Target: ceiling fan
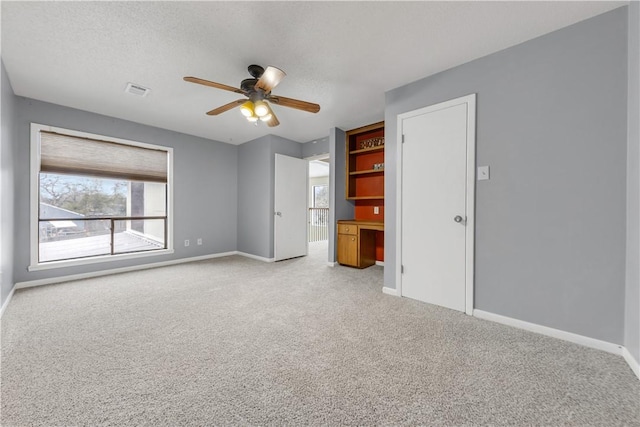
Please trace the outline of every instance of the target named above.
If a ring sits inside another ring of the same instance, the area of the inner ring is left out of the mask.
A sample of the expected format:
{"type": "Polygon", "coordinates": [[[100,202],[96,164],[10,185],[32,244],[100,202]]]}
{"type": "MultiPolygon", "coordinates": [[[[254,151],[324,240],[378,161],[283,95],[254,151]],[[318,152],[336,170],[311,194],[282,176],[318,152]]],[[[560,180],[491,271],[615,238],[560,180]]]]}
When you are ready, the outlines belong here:
{"type": "Polygon", "coordinates": [[[269,103],[285,107],[316,113],[320,110],[320,106],[313,103],[275,95],[270,92],[276,87],[285,76],[285,72],[273,66],[269,66],[265,69],[258,65],[249,65],[248,70],[252,78],[242,80],[239,88],[194,77],[184,77],[185,81],[212,87],[245,95],[248,99],[239,99],[207,112],[206,115],[217,115],[239,106],[243,115],[251,122],[263,121],[270,127],[278,126],[279,122],[271,108],[269,103]]]}

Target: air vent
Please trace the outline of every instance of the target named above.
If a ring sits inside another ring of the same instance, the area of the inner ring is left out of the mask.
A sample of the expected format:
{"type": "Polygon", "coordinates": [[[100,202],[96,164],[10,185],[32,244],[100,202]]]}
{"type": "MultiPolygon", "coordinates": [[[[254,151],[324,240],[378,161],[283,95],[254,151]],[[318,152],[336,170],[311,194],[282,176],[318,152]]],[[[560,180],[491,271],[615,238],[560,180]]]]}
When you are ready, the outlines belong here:
{"type": "Polygon", "coordinates": [[[125,88],[125,92],[131,94],[144,97],[150,92],[150,89],[134,83],[129,82],[125,88]]]}

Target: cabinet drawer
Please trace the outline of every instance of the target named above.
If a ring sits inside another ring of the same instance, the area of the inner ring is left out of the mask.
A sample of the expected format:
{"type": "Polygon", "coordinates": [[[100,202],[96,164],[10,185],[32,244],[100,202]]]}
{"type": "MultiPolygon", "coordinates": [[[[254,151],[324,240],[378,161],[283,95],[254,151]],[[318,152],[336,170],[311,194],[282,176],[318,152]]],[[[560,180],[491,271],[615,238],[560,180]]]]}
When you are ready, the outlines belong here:
{"type": "Polygon", "coordinates": [[[357,225],[345,224],[338,224],[338,234],[344,234],[357,235],[358,230],[358,226],[357,225]]]}

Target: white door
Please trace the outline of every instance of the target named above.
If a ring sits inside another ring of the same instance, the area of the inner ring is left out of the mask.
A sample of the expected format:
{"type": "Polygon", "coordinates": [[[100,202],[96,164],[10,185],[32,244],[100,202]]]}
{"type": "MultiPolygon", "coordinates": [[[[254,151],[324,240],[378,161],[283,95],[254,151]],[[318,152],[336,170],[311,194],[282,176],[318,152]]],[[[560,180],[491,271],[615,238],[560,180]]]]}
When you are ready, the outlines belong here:
{"type": "Polygon", "coordinates": [[[275,154],[274,223],[274,253],[276,261],[307,255],[308,250],[307,233],[308,161],[283,155],[275,154]]]}
{"type": "Polygon", "coordinates": [[[473,221],[473,197],[469,200],[469,190],[473,196],[473,183],[475,160],[467,158],[470,153],[475,157],[475,150],[470,150],[470,143],[475,147],[474,131],[470,129],[470,107],[475,117],[475,95],[419,110],[414,114],[401,119],[402,153],[401,231],[402,235],[401,258],[401,295],[464,312],[472,309],[472,295],[468,295],[467,279],[472,280],[472,257],[470,266],[467,255],[473,256],[473,236],[468,234],[467,228],[473,221]],[[471,180],[467,179],[471,170],[471,180]],[[473,106],[468,105],[473,99],[473,106]],[[468,170],[468,162],[472,163],[468,170]]]}

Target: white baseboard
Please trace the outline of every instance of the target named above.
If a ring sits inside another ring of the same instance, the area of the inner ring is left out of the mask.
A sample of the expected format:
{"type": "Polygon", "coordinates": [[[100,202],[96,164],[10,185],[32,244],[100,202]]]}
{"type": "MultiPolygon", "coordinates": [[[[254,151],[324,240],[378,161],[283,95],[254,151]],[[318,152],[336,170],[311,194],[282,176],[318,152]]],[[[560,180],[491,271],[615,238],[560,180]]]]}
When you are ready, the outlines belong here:
{"type": "Polygon", "coordinates": [[[620,345],[560,330],[500,315],[480,310],[474,309],[473,316],[478,318],[495,322],[540,334],[560,339],[588,347],[604,351],[618,355],[622,355],[624,347],[620,345]]]}
{"type": "Polygon", "coordinates": [[[383,293],[394,296],[399,296],[398,291],[398,290],[394,288],[384,287],[383,286],[382,291],[383,293]]]}
{"type": "Polygon", "coordinates": [[[331,267],[335,267],[336,263],[337,262],[327,262],[327,265],[331,267]]]}
{"type": "Polygon", "coordinates": [[[144,264],[126,267],[98,271],[50,278],[21,282],[16,283],[14,288],[19,289],[58,283],[69,281],[102,276],[126,272],[148,269],[161,267],[178,264],[199,261],[209,259],[235,255],[236,251],[227,252],[194,257],[177,259],[154,263],[144,264]]]}
{"type": "Polygon", "coordinates": [[[0,318],[2,318],[2,316],[4,313],[7,307],[13,296],[16,289],[16,285],[14,285],[11,290],[1,308],[0,309],[0,318]]]}
{"type": "Polygon", "coordinates": [[[384,267],[384,261],[377,261],[376,259],[375,264],[375,265],[384,267]]]}
{"type": "Polygon", "coordinates": [[[268,258],[255,255],[247,253],[236,251],[235,254],[252,259],[253,259],[265,262],[275,262],[275,258],[268,258]]]}
{"type": "Polygon", "coordinates": [[[622,354],[626,362],[627,362],[631,369],[638,378],[640,381],[640,365],[636,359],[631,355],[627,348],[623,347],[622,354]]]}

